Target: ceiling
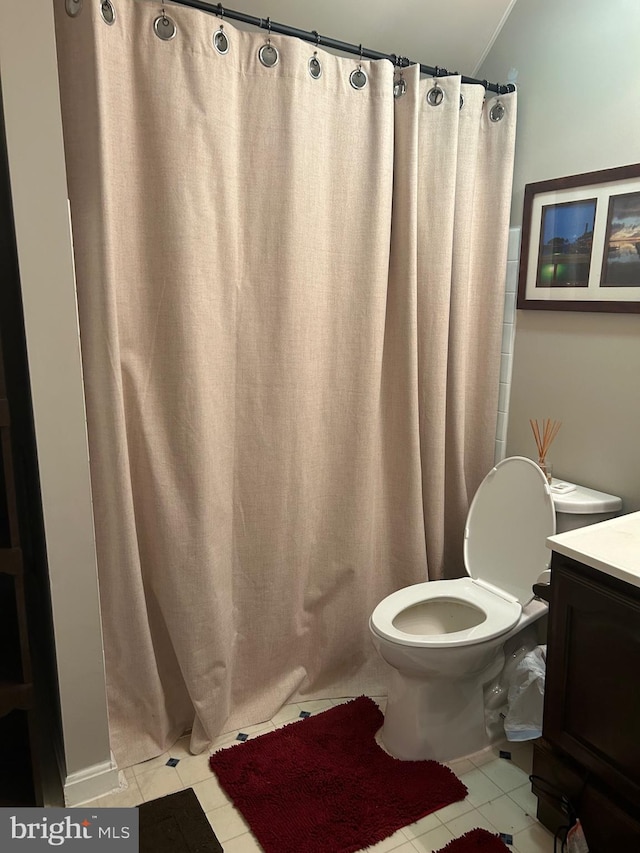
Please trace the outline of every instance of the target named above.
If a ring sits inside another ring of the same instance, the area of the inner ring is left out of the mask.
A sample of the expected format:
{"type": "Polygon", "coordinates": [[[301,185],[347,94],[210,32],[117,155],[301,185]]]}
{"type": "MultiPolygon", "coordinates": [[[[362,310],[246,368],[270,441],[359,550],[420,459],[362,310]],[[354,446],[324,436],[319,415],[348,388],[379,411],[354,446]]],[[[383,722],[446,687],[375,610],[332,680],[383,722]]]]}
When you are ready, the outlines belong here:
{"type": "Polygon", "coordinates": [[[270,17],[272,21],[309,31],[315,30],[322,35],[390,54],[394,53],[431,66],[439,66],[474,77],[481,63],[517,0],[409,0],[394,3],[389,0],[326,0],[317,3],[306,0],[230,0],[229,8],[263,18],[270,17]]]}

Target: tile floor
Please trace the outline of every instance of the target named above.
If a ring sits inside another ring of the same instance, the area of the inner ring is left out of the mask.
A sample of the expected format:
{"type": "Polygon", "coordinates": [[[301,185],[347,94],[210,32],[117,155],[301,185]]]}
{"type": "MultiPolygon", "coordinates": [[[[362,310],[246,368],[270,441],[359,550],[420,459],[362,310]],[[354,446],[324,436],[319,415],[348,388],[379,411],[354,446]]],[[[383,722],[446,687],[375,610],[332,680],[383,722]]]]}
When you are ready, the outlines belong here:
{"type": "MultiPolygon", "coordinates": [[[[433,853],[453,839],[476,827],[511,835],[514,841],[508,848],[516,853],[553,853],[553,837],[535,818],[537,801],[531,792],[528,775],[531,771],[532,744],[508,744],[504,743],[449,765],[467,787],[468,795],[464,801],[452,804],[402,829],[368,850],[378,853],[433,853]],[[511,750],[512,759],[508,760],[499,757],[500,748],[511,750]]],[[[165,754],[124,771],[127,788],[94,801],[97,807],[133,806],[192,786],[226,853],[259,853],[262,849],[252,835],[248,826],[222,790],[209,768],[206,755],[192,756],[188,750],[189,737],[180,740],[165,754]],[[169,758],[180,759],[175,768],[165,765],[169,758]]],[[[252,737],[298,719],[302,710],[315,714],[347,699],[310,701],[287,705],[268,722],[243,728],[243,732],[252,737]]],[[[236,730],[221,736],[212,743],[210,752],[239,743],[236,730]]],[[[384,712],[385,699],[374,697],[384,712]]]]}

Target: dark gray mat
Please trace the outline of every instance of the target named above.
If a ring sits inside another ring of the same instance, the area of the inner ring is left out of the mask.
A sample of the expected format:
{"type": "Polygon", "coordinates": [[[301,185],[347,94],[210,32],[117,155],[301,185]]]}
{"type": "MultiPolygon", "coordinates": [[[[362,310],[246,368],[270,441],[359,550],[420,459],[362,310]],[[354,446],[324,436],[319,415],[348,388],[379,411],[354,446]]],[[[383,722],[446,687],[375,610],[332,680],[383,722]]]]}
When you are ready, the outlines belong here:
{"type": "Polygon", "coordinates": [[[223,853],[223,849],[211,827],[193,789],[189,788],[185,790],[139,805],[139,853],[223,853]]]}

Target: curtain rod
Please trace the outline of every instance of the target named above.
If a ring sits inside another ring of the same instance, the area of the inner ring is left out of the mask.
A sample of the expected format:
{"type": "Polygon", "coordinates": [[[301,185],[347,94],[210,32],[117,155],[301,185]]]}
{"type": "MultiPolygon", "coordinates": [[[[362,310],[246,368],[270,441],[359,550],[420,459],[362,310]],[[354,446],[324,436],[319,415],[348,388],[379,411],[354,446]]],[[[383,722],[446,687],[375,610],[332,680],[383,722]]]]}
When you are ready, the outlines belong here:
{"type": "MultiPolygon", "coordinates": [[[[406,57],[387,54],[320,35],[314,31],[307,31],[274,22],[269,19],[265,19],[229,9],[219,4],[214,5],[200,0],[169,0],[173,3],[186,6],[248,24],[280,34],[290,36],[325,47],[360,56],[369,59],[386,59],[403,68],[416,63],[406,57]]],[[[462,75],[461,79],[463,83],[483,85],[486,90],[502,94],[515,91],[515,86],[511,84],[503,85],[468,77],[462,75]]],[[[439,66],[433,67],[420,63],[420,73],[435,77],[443,77],[457,74],[439,66]]]]}

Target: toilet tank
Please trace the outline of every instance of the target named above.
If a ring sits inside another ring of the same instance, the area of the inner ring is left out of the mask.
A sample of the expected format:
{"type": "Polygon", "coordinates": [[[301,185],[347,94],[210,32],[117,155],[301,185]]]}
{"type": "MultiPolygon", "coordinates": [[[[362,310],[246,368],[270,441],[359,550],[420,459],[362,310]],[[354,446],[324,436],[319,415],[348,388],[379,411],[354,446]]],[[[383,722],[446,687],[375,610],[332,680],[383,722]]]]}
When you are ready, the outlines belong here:
{"type": "Polygon", "coordinates": [[[556,512],[556,534],[586,526],[614,517],[620,513],[622,506],[622,498],[561,480],[553,479],[551,483],[551,492],[556,512]]]}

